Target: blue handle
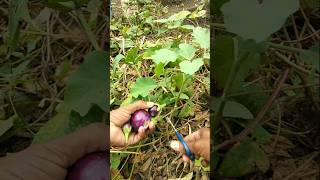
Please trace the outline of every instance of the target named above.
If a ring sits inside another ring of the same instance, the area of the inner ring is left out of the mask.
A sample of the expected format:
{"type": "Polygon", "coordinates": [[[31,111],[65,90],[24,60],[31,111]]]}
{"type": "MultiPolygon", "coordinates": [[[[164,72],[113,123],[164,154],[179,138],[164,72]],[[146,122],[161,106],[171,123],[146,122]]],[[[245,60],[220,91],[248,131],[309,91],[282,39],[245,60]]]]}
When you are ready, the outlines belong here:
{"type": "Polygon", "coordinates": [[[194,161],[195,159],[194,155],[189,148],[187,144],[184,140],[182,136],[179,132],[175,131],[177,132],[175,132],[177,137],[178,137],[178,139],[183,145],[187,155],[190,159],[190,160],[194,161]]]}

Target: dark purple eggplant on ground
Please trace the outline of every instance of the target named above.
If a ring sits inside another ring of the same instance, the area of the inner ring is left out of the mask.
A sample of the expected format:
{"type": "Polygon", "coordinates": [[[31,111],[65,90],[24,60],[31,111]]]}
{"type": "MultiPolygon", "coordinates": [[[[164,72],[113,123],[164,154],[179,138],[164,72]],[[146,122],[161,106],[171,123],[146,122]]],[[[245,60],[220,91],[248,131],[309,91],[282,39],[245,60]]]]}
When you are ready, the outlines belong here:
{"type": "Polygon", "coordinates": [[[111,178],[107,176],[107,171],[109,168],[109,159],[106,152],[98,152],[87,155],[75,163],[68,173],[68,175],[67,180],[106,180],[111,178]]]}

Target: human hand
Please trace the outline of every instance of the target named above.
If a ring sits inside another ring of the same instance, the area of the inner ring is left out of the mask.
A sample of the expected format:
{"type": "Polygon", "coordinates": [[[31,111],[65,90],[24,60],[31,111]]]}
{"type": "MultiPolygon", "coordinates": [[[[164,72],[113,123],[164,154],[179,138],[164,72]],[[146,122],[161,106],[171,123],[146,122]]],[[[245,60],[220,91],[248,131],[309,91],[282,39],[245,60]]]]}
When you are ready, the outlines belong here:
{"type": "Polygon", "coordinates": [[[9,155],[0,159],[0,179],[7,180],[19,180],[17,179],[30,180],[40,179],[47,180],[65,180],[68,170],[66,170],[78,160],[88,154],[99,151],[106,151],[109,146],[108,138],[108,126],[102,123],[94,123],[89,125],[63,137],[46,143],[32,145],[23,151],[9,155]]]}
{"type": "Polygon", "coordinates": [[[110,145],[116,147],[122,147],[126,145],[129,145],[135,144],[142,140],[145,136],[154,131],[155,127],[153,123],[151,121],[149,124],[147,128],[140,127],[138,131],[138,133],[132,133],[129,135],[128,142],[127,144],[125,142],[125,136],[122,129],[123,125],[129,121],[131,117],[131,113],[132,114],[137,110],[143,109],[147,109],[155,105],[151,102],[138,101],[125,107],[121,107],[117,109],[110,112],[110,145]]]}
{"type": "MultiPolygon", "coordinates": [[[[202,128],[197,131],[185,137],[184,139],[187,144],[192,152],[197,156],[201,156],[205,158],[208,161],[210,161],[210,129],[208,128],[202,128]]],[[[182,144],[178,141],[171,141],[170,146],[173,150],[183,153],[184,153],[184,154],[182,158],[184,161],[188,161],[190,160],[188,156],[185,154],[186,153],[184,148],[182,144]]]]}

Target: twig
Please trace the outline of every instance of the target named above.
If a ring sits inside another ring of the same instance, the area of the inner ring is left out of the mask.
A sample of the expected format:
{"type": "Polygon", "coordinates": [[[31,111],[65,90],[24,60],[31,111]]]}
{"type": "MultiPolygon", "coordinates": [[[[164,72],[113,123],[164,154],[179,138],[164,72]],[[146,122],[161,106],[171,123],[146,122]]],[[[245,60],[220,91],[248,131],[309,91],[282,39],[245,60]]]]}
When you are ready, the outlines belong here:
{"type": "MultiPolygon", "coordinates": [[[[282,60],[286,63],[288,64],[297,70],[306,74],[310,75],[312,72],[307,70],[300,66],[292,62],[286,57],[280,53],[279,52],[275,52],[276,55],[282,60]]],[[[320,77],[318,74],[314,73],[313,75],[317,77],[320,77]]]]}
{"type": "Polygon", "coordinates": [[[277,97],[280,91],[280,90],[288,76],[290,71],[290,68],[287,68],[283,74],[283,75],[280,80],[276,89],[268,101],[263,107],[257,115],[255,119],[240,133],[232,138],[220,144],[213,148],[214,150],[215,151],[225,147],[229,145],[233,144],[242,140],[250,133],[251,133],[258,123],[259,123],[270,108],[273,103],[277,97]]]}
{"type": "Polygon", "coordinates": [[[306,168],[304,167],[309,164],[315,157],[319,155],[320,152],[319,151],[315,152],[314,151],[313,155],[310,156],[312,157],[310,157],[298,168],[282,180],[288,180],[294,176],[300,171],[304,169],[302,168],[306,168]]]}

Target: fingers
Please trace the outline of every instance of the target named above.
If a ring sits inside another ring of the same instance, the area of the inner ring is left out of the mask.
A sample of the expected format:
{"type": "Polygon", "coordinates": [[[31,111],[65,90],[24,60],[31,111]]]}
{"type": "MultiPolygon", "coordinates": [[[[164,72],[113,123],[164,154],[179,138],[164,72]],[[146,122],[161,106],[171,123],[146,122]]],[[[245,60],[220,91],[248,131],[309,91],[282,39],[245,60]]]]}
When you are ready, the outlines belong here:
{"type": "Polygon", "coordinates": [[[149,123],[147,128],[141,127],[139,129],[137,133],[135,134],[133,134],[129,136],[128,144],[130,145],[138,143],[140,141],[145,138],[148,134],[152,133],[155,129],[155,125],[151,122],[149,123]]]}
{"type": "Polygon", "coordinates": [[[80,158],[87,154],[98,151],[106,151],[109,146],[108,130],[108,126],[102,123],[93,123],[61,138],[39,145],[41,149],[49,154],[54,155],[55,163],[63,165],[68,168],[71,165],[80,158]]]}
{"type": "MultiPolygon", "coordinates": [[[[207,159],[209,159],[208,151],[210,144],[210,140],[209,142],[210,137],[210,129],[208,128],[201,128],[201,129],[185,137],[184,139],[188,146],[191,152],[195,154],[196,155],[204,156],[207,159]]],[[[173,150],[183,153],[184,153],[183,158],[181,158],[185,161],[189,161],[189,157],[184,154],[186,153],[184,147],[182,143],[178,141],[171,141],[170,146],[173,150]]]]}
{"type": "Polygon", "coordinates": [[[139,100],[125,107],[124,107],[111,111],[110,116],[110,118],[111,122],[115,124],[116,126],[121,127],[127,122],[130,120],[131,114],[132,114],[136,111],[142,109],[147,109],[155,105],[154,104],[153,102],[147,102],[140,100],[139,100]]]}
{"type": "Polygon", "coordinates": [[[134,102],[135,103],[129,105],[123,108],[126,109],[129,113],[130,114],[131,114],[138,110],[142,109],[146,109],[150,108],[154,106],[154,103],[152,102],[147,102],[141,100],[134,102]]]}

